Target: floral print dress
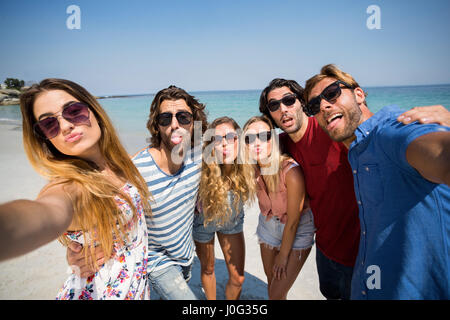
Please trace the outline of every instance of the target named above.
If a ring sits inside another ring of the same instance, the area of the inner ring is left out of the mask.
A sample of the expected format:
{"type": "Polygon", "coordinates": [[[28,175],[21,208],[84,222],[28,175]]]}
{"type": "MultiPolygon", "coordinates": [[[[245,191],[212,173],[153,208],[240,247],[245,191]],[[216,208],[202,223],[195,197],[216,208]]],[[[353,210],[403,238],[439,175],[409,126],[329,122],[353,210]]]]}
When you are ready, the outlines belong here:
{"type": "MultiPolygon", "coordinates": [[[[150,291],[147,282],[147,230],[144,212],[140,196],[137,189],[128,183],[121,189],[130,196],[135,207],[138,219],[132,219],[133,215],[133,211],[126,201],[117,197],[115,199],[118,206],[121,211],[126,217],[126,222],[125,229],[127,233],[127,240],[123,246],[116,242],[114,249],[114,256],[103,265],[100,270],[93,275],[87,278],[81,278],[78,274],[74,273],[67,279],[57,295],[56,300],[73,300],[136,299],[150,300],[150,291]]],[[[83,244],[84,242],[83,231],[69,232],[65,234],[70,240],[83,244]]]]}

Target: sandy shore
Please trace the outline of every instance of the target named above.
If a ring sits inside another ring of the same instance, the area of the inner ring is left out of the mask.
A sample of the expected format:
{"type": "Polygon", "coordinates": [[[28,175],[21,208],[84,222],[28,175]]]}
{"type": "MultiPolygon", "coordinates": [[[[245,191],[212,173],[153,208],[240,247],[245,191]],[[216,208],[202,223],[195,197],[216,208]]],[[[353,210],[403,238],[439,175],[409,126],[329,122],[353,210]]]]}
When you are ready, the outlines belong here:
{"type": "MultiPolygon", "coordinates": [[[[53,299],[67,276],[67,264],[65,258],[65,248],[56,240],[35,251],[23,256],[0,263],[0,299],[53,299]]],[[[0,127],[0,182],[1,186],[0,203],[16,199],[34,199],[45,182],[31,167],[23,150],[21,134],[21,128],[16,125],[2,123],[0,127]]],[[[245,215],[244,231],[246,243],[246,254],[245,279],[241,299],[267,299],[267,284],[260,256],[259,246],[255,235],[258,218],[258,211],[257,204],[246,208],[245,215]]],[[[324,299],[319,290],[318,279],[315,263],[315,245],[300,274],[288,295],[288,299],[324,299]]],[[[228,277],[227,270],[220,247],[216,238],[216,263],[217,295],[218,299],[224,299],[224,290],[228,277]]],[[[201,288],[199,259],[195,258],[192,279],[189,284],[200,299],[205,299],[201,288]]],[[[122,141],[130,154],[134,154],[145,145],[145,137],[141,139],[121,134],[122,141]]]]}

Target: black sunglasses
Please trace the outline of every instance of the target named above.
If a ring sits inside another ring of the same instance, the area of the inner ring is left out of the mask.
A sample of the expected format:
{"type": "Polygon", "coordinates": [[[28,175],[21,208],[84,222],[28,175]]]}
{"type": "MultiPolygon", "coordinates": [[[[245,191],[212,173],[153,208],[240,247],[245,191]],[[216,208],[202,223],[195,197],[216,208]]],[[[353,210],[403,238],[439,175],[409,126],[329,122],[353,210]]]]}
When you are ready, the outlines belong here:
{"type": "Polygon", "coordinates": [[[292,106],[295,102],[297,98],[295,94],[291,94],[284,96],[282,99],[278,100],[272,100],[268,102],[267,107],[269,110],[269,111],[273,112],[277,111],[280,107],[281,103],[282,103],[286,106],[292,106]]]}
{"type": "Polygon", "coordinates": [[[225,137],[227,144],[229,144],[234,143],[237,139],[238,135],[234,132],[228,132],[225,136],[217,135],[214,136],[214,141],[215,145],[220,145],[225,137]]]}
{"type": "Polygon", "coordinates": [[[266,142],[271,140],[271,131],[264,131],[266,132],[261,132],[256,134],[252,133],[249,133],[245,135],[245,142],[248,146],[248,144],[253,144],[256,140],[257,137],[261,142],[266,142]]]}
{"type": "Polygon", "coordinates": [[[338,80],[328,86],[323,90],[321,94],[311,99],[303,108],[304,111],[307,116],[313,116],[319,113],[320,109],[321,99],[324,99],[330,103],[334,103],[338,99],[342,92],[340,84],[344,85],[345,88],[353,89],[353,87],[343,81],[338,80]]]}
{"type": "MultiPolygon", "coordinates": [[[[192,124],[191,123],[193,118],[192,114],[186,111],[180,111],[175,114],[175,116],[179,124],[184,125],[192,124]]],[[[157,116],[157,121],[160,126],[168,126],[172,121],[174,114],[173,114],[169,112],[165,112],[160,114],[157,116]]]]}
{"type": "MultiPolygon", "coordinates": [[[[79,102],[73,102],[63,107],[61,115],[64,119],[76,126],[81,125],[90,125],[89,114],[89,108],[86,104],[79,102]]],[[[41,137],[45,139],[52,139],[58,135],[61,129],[59,123],[58,116],[52,115],[40,120],[34,124],[33,128],[35,132],[41,137]]]]}

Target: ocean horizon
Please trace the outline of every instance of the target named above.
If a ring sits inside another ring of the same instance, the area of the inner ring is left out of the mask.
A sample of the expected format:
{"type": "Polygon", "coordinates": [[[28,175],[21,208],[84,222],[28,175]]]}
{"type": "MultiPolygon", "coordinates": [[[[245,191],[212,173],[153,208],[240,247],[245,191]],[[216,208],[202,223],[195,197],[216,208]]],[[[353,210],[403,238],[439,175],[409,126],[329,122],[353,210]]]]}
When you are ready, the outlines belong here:
{"type": "MultiPolygon", "coordinates": [[[[151,102],[156,93],[147,94],[112,95],[98,100],[110,117],[122,140],[132,141],[131,144],[125,146],[131,154],[146,146],[149,133],[146,127],[151,102]]],[[[362,87],[368,94],[366,99],[369,108],[373,113],[388,105],[397,105],[401,109],[406,110],[416,106],[440,104],[450,110],[450,84],[438,84],[435,85],[395,86],[381,87],[362,87]]],[[[250,90],[227,90],[205,91],[188,91],[206,106],[208,122],[212,122],[216,117],[227,116],[231,117],[242,127],[249,118],[255,115],[259,115],[259,97],[262,89],[254,89],[250,90]]],[[[21,115],[19,106],[0,106],[0,124],[21,124],[21,115]]]]}
{"type": "MultiPolygon", "coordinates": [[[[259,89],[227,89],[221,90],[223,89],[211,90],[187,90],[187,92],[195,96],[195,94],[212,93],[240,92],[257,91],[262,92],[263,88],[259,89]]],[[[143,96],[154,96],[158,92],[154,92],[150,93],[128,93],[120,94],[116,93],[112,94],[106,94],[96,95],[97,98],[121,98],[143,96]]],[[[446,86],[450,86],[450,83],[446,83],[442,84],[430,84],[424,85],[426,84],[414,85],[405,85],[383,86],[363,86],[362,89],[371,88],[397,88],[420,87],[427,87],[446,86]]],[[[304,85],[301,86],[304,87],[304,85]]]]}

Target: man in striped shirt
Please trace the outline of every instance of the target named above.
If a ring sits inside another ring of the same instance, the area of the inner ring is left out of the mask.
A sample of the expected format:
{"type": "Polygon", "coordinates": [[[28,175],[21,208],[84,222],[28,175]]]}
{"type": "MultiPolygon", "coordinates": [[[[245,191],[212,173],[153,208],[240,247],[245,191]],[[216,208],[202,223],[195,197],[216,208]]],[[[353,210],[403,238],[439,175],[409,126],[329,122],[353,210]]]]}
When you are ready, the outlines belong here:
{"type": "MultiPolygon", "coordinates": [[[[152,213],[146,217],[148,233],[148,266],[147,271],[150,283],[163,300],[192,300],[197,298],[187,284],[190,277],[195,248],[192,234],[194,209],[196,202],[201,172],[202,149],[201,142],[202,135],[207,126],[205,107],[183,89],[172,86],[157,92],[150,108],[150,114],[147,126],[151,134],[150,145],[139,152],[133,157],[133,161],[145,180],[152,195],[150,201],[152,213]]],[[[69,265],[79,267],[80,277],[87,277],[96,272],[86,261],[79,245],[72,243],[68,247],[67,258],[69,265]]],[[[96,259],[99,266],[105,262],[102,250],[96,250],[96,259]]]]}
{"type": "Polygon", "coordinates": [[[189,281],[195,248],[192,235],[192,228],[194,211],[199,185],[201,170],[201,138],[197,139],[206,128],[207,123],[203,105],[185,91],[173,85],[157,93],[151,105],[149,118],[147,126],[151,134],[150,145],[142,150],[133,157],[133,161],[145,180],[152,195],[150,200],[152,211],[151,216],[147,216],[148,240],[148,270],[149,280],[153,287],[163,299],[170,300],[197,299],[186,283],[189,281]],[[194,132],[194,121],[196,127],[194,132]]]}

